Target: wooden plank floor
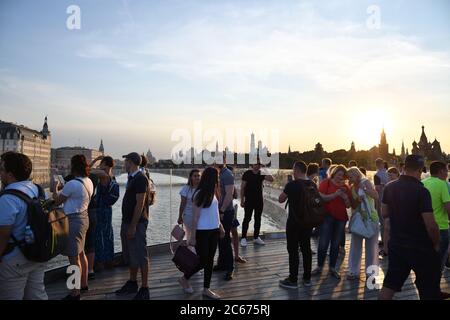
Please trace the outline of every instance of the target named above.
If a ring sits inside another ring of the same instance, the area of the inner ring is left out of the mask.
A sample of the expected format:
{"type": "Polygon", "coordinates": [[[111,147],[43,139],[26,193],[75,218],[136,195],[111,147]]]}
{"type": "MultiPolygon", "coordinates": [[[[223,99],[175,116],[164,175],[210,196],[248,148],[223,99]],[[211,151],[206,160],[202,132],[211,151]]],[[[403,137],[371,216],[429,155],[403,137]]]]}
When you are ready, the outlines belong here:
{"type": "MultiPolygon", "coordinates": [[[[327,299],[338,300],[359,299],[372,300],[377,299],[378,290],[370,290],[366,288],[365,279],[352,281],[346,280],[348,254],[340,256],[338,261],[342,277],[340,281],[328,276],[325,268],[323,275],[312,279],[313,287],[305,288],[301,284],[297,290],[289,290],[279,287],[278,281],[285,278],[288,274],[288,258],[285,239],[266,240],[266,246],[254,246],[250,241],[248,247],[241,250],[241,254],[249,261],[245,264],[238,264],[235,270],[235,278],[229,282],[222,280],[223,273],[214,273],[212,278],[211,289],[216,290],[224,299],[253,300],[271,299],[276,300],[298,299],[307,300],[327,299]]],[[[202,299],[201,293],[203,281],[202,271],[191,279],[191,283],[195,291],[191,296],[183,293],[177,281],[181,274],[171,262],[171,254],[166,254],[157,254],[151,257],[151,267],[149,285],[151,299],[178,300],[182,299],[191,300],[202,299]]],[[[127,268],[117,268],[96,274],[96,280],[89,282],[90,291],[81,297],[86,300],[111,299],[118,299],[113,292],[126,282],[128,275],[127,268]]],[[[417,291],[413,283],[414,277],[413,272],[405,284],[402,292],[396,295],[396,299],[418,300],[417,291]]],[[[67,295],[64,280],[47,285],[47,290],[50,299],[59,299],[67,295]]],[[[450,271],[446,270],[442,282],[442,289],[450,292],[450,271]]],[[[387,260],[380,260],[382,270],[386,272],[387,260]]],[[[312,244],[313,251],[317,251],[317,241],[313,239],[312,244]]],[[[317,254],[313,254],[313,269],[316,265],[317,254]]],[[[349,238],[347,234],[346,251],[349,251],[349,238]]],[[[302,276],[302,264],[300,260],[299,276],[302,276]]],[[[384,275],[377,280],[381,283],[384,275]]],[[[130,296],[121,299],[132,299],[130,296]]],[[[362,263],[364,267],[364,256],[362,263]]]]}

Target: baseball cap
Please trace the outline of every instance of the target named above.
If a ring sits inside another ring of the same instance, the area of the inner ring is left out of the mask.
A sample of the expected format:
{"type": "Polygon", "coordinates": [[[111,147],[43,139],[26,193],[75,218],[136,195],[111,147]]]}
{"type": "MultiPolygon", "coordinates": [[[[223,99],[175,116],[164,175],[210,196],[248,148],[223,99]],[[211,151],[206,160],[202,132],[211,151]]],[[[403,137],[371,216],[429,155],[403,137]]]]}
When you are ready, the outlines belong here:
{"type": "Polygon", "coordinates": [[[127,159],[131,161],[136,165],[139,166],[141,163],[141,155],[139,153],[135,152],[132,152],[126,155],[123,155],[123,158],[127,159]]]}

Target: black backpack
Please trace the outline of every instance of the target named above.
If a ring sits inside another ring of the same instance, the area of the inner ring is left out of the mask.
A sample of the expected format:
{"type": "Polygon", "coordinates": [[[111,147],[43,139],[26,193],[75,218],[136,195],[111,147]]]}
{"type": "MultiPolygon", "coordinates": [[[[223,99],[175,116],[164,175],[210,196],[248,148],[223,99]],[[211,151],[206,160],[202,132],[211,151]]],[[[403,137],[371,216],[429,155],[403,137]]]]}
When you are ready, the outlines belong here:
{"type": "Polygon", "coordinates": [[[7,194],[13,195],[24,201],[27,206],[27,224],[31,229],[34,235],[34,242],[30,244],[26,243],[25,240],[19,241],[12,235],[13,245],[19,247],[26,258],[31,261],[40,262],[45,262],[62,253],[67,243],[69,228],[69,223],[67,217],[62,209],[53,207],[45,198],[45,194],[42,188],[37,184],[39,192],[38,197],[31,198],[26,194],[21,191],[13,189],[7,189],[1,192],[0,196],[7,194]]]}
{"type": "Polygon", "coordinates": [[[305,226],[312,228],[320,226],[323,222],[325,218],[326,211],[325,210],[325,203],[320,194],[317,188],[313,183],[308,184],[304,183],[302,188],[304,195],[303,200],[304,198],[303,204],[299,205],[301,211],[298,216],[302,218],[300,223],[305,226]]]}

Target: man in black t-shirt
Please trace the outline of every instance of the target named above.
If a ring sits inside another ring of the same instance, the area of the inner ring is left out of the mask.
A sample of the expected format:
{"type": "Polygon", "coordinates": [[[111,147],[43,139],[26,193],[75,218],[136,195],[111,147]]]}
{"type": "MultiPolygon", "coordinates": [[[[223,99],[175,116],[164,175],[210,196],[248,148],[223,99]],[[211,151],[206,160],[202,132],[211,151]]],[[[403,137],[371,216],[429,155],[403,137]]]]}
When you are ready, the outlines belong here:
{"type": "Polygon", "coordinates": [[[123,255],[125,261],[129,266],[130,278],[122,288],[116,291],[116,294],[120,296],[136,293],[134,300],[149,300],[148,277],[148,255],[146,237],[146,232],[148,224],[148,194],[149,182],[146,176],[138,169],[141,162],[141,157],[138,153],[134,152],[124,156],[125,160],[125,167],[128,174],[128,180],[125,194],[123,198],[122,207],[122,216],[121,235],[123,255]],[[137,275],[139,268],[141,272],[142,280],[141,287],[138,292],[137,275]]]}
{"type": "Polygon", "coordinates": [[[301,250],[303,258],[303,267],[304,271],[303,278],[303,282],[304,286],[311,286],[312,251],[310,243],[312,228],[302,225],[300,221],[303,221],[302,210],[305,199],[304,186],[311,186],[316,187],[315,183],[308,179],[306,174],[307,170],[307,166],[303,161],[299,161],[294,164],[293,170],[294,180],[287,183],[282,194],[279,197],[279,202],[283,203],[288,199],[288,217],[286,227],[286,232],[287,248],[289,256],[289,277],[280,281],[280,286],[291,289],[296,289],[298,286],[299,250],[299,245],[301,250]]]}
{"type": "Polygon", "coordinates": [[[250,222],[252,218],[253,211],[255,212],[254,219],[255,219],[254,226],[254,238],[255,244],[264,245],[263,241],[259,236],[261,224],[261,219],[263,208],[263,181],[274,182],[273,176],[261,174],[261,164],[259,163],[252,165],[252,169],[245,172],[242,177],[241,190],[240,192],[241,196],[241,206],[244,208],[245,214],[244,220],[242,226],[242,230],[241,247],[247,247],[247,233],[250,222]]]}
{"type": "Polygon", "coordinates": [[[392,299],[395,292],[399,292],[413,269],[417,278],[415,283],[419,292],[420,299],[441,299],[443,295],[440,290],[441,263],[438,251],[440,239],[439,229],[434,217],[430,193],[420,181],[424,161],[423,157],[416,155],[409,155],[405,161],[405,172],[398,180],[390,182],[385,186],[382,201],[382,213],[385,223],[385,233],[384,250],[388,253],[389,259],[388,269],[379,298],[383,300],[392,299]]]}

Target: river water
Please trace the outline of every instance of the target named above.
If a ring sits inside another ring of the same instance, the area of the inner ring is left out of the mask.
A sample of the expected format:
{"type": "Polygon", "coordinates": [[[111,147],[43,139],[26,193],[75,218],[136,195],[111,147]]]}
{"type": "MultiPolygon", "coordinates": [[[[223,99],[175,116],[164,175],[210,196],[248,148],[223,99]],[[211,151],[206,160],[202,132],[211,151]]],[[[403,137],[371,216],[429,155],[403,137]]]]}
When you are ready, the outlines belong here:
{"type": "MultiPolygon", "coordinates": [[[[149,226],[147,232],[147,240],[149,245],[165,243],[170,242],[170,233],[173,226],[177,222],[180,199],[179,192],[188,179],[163,173],[152,172],[151,176],[156,186],[157,198],[155,205],[150,208],[149,226]]],[[[121,213],[122,198],[125,192],[125,185],[127,178],[126,174],[116,177],[120,187],[120,198],[113,207],[113,218],[114,242],[115,252],[122,252],[120,239],[121,213]]],[[[269,216],[269,213],[263,212],[261,231],[271,231],[282,230],[285,228],[269,216]]],[[[47,263],[47,268],[50,269],[67,264],[67,257],[58,256],[47,263]]],[[[239,206],[238,213],[238,220],[242,223],[244,216],[243,208],[239,206]]],[[[253,232],[253,220],[249,228],[249,232],[253,232]]],[[[239,232],[241,231],[239,226],[239,232]]]]}

